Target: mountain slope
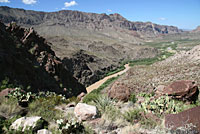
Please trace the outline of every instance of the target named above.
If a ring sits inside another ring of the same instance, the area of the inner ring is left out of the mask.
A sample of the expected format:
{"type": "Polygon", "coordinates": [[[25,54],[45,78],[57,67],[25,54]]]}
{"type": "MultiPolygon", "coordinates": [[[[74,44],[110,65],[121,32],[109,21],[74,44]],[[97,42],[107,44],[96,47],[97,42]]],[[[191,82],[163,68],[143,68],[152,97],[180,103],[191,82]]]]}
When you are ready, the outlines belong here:
{"type": "Polygon", "coordinates": [[[104,74],[120,66],[120,62],[138,59],[155,57],[160,52],[156,49],[148,46],[140,45],[144,42],[155,37],[176,33],[180,33],[183,32],[176,27],[170,26],[166,26],[154,24],[150,22],[145,23],[141,22],[133,22],[129,21],[120,15],[118,14],[109,14],[111,15],[102,14],[88,13],[76,11],[65,10],[57,12],[40,12],[20,9],[5,7],[0,7],[0,20],[7,24],[13,21],[17,23],[18,25],[29,28],[32,27],[41,35],[47,39],[48,41],[52,43],[51,46],[54,51],[59,58],[64,59],[66,64],[72,64],[67,62],[76,61],[77,57],[76,56],[82,53],[82,57],[86,56],[81,52],[83,52],[90,57],[95,59],[93,61],[81,60],[81,63],[73,62],[73,65],[66,65],[65,67],[71,70],[72,75],[78,79],[81,83],[85,85],[89,85],[94,82],[103,77],[104,74]],[[77,65],[81,65],[82,66],[77,68],[77,65]]]}
{"type": "MultiPolygon", "coordinates": [[[[25,91],[27,89],[33,92],[44,91],[51,91],[55,92],[59,94],[64,94],[68,97],[76,96],[82,92],[87,92],[84,86],[77,82],[77,80],[70,75],[69,71],[65,69],[60,59],[56,57],[54,52],[45,40],[44,38],[39,36],[32,28],[26,29],[21,28],[14,23],[10,24],[7,28],[3,23],[0,23],[0,65],[1,63],[0,70],[1,73],[0,77],[0,81],[7,80],[11,84],[18,86],[22,86],[25,91]]],[[[0,84],[3,85],[2,81],[0,84]]]]}

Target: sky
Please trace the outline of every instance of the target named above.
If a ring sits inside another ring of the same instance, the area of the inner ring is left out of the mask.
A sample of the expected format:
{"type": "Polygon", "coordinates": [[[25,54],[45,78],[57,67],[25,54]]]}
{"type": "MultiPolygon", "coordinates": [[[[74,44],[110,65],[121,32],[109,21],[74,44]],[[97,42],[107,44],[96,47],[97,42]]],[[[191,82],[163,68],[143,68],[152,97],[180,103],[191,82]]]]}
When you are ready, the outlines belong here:
{"type": "Polygon", "coordinates": [[[0,0],[0,6],[7,6],[15,8],[21,8],[29,10],[43,11],[48,12],[52,12],[62,10],[76,10],[85,12],[100,13],[104,13],[109,14],[118,13],[127,19],[131,21],[140,21],[145,22],[149,21],[155,23],[165,25],[172,25],[182,29],[195,29],[200,23],[200,0],[0,0]]]}

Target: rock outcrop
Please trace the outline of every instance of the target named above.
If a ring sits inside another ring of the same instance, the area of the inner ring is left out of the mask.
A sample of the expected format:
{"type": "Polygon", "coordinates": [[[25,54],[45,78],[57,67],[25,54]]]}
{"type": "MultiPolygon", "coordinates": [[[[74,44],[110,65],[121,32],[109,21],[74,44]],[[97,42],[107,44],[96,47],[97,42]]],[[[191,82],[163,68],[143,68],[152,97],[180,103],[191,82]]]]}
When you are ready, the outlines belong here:
{"type": "Polygon", "coordinates": [[[176,81],[171,84],[163,89],[162,94],[164,95],[166,94],[173,97],[173,98],[185,100],[191,100],[196,101],[194,100],[198,99],[199,91],[197,86],[194,81],[184,80],[179,80],[181,81],[176,81]]]}
{"type": "Polygon", "coordinates": [[[192,31],[194,33],[200,33],[200,26],[197,27],[197,28],[192,31]]]}
{"type": "Polygon", "coordinates": [[[75,115],[79,120],[84,121],[94,119],[97,115],[97,108],[94,106],[83,103],[78,103],[75,108],[74,111],[75,115]]]}
{"type": "Polygon", "coordinates": [[[110,90],[108,92],[108,96],[113,99],[116,99],[122,101],[128,101],[129,97],[130,99],[131,92],[130,88],[126,85],[124,83],[116,82],[112,85],[112,86],[110,90]]]}
{"type": "Polygon", "coordinates": [[[190,128],[186,128],[191,126],[194,132],[197,132],[194,134],[196,134],[200,133],[200,115],[199,117],[200,111],[200,106],[197,107],[193,108],[192,108],[184,111],[177,114],[167,114],[165,117],[165,126],[170,129],[175,130],[178,128],[182,127],[186,129],[186,130],[190,128]]]}
{"type": "Polygon", "coordinates": [[[34,28],[26,29],[22,28],[16,25],[16,23],[12,23],[7,27],[2,23],[0,23],[0,60],[1,66],[0,70],[2,73],[0,77],[0,81],[7,79],[8,83],[17,86],[22,86],[24,90],[28,89],[33,92],[44,91],[50,91],[66,95],[66,97],[77,96],[82,92],[86,92],[85,87],[78,82],[70,73],[69,71],[65,69],[63,64],[61,60],[57,57],[54,52],[49,45],[49,43],[42,37],[37,34],[33,29],[34,28]]]}
{"type": "Polygon", "coordinates": [[[12,129],[17,130],[22,129],[22,131],[26,130],[27,129],[32,128],[34,132],[35,131],[36,131],[43,128],[44,126],[45,121],[40,117],[36,116],[32,116],[34,117],[22,117],[18,119],[14,122],[12,124],[10,127],[10,129],[12,129]]]}

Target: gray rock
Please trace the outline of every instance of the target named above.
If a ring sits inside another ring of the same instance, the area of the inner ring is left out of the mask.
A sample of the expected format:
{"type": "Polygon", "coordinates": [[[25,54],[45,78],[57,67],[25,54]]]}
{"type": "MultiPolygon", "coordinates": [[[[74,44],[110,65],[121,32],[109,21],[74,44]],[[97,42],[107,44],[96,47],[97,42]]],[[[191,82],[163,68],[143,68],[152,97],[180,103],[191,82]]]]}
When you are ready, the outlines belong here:
{"type": "Polygon", "coordinates": [[[32,117],[22,117],[18,119],[14,122],[12,124],[10,127],[10,129],[19,130],[17,129],[22,128],[22,132],[23,131],[28,128],[30,127],[34,130],[37,130],[42,128],[43,127],[43,123],[41,123],[45,121],[40,117],[38,116],[34,116],[32,117]]]}
{"type": "Polygon", "coordinates": [[[40,129],[42,130],[38,130],[37,133],[38,134],[52,134],[52,132],[46,129],[40,129]]]}
{"type": "Polygon", "coordinates": [[[74,110],[75,116],[79,118],[79,120],[83,121],[87,120],[94,119],[97,114],[97,108],[94,106],[83,103],[78,103],[75,108],[74,110]]]}

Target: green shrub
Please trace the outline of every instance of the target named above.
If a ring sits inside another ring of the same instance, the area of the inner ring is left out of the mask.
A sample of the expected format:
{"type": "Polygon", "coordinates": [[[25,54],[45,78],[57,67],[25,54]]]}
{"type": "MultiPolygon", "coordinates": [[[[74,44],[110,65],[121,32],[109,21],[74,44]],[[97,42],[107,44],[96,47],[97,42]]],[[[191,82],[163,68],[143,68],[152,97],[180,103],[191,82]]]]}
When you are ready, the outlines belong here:
{"type": "Polygon", "coordinates": [[[162,96],[156,99],[150,98],[151,97],[146,97],[144,102],[142,103],[141,104],[141,108],[144,109],[145,112],[151,112],[158,115],[162,115],[164,113],[171,113],[173,114],[181,112],[185,110],[196,106],[197,105],[193,104],[188,105],[184,104],[184,102],[172,99],[173,98],[169,98],[166,94],[166,96],[162,96]]]}
{"type": "Polygon", "coordinates": [[[140,114],[141,110],[137,109],[132,110],[134,109],[130,110],[124,113],[123,116],[125,120],[132,123],[138,122],[142,119],[141,112],[140,114]]]}
{"type": "Polygon", "coordinates": [[[4,77],[6,78],[4,79],[0,82],[0,91],[7,88],[14,88],[15,86],[15,85],[10,83],[10,79],[8,77],[4,77]]]}
{"type": "Polygon", "coordinates": [[[2,131],[1,129],[2,133],[11,134],[20,134],[20,131],[18,131],[10,130],[10,128],[11,124],[19,118],[22,116],[17,115],[9,119],[5,120],[1,122],[2,124],[0,126],[2,126],[2,131]]]}
{"type": "Polygon", "coordinates": [[[131,94],[129,98],[129,102],[130,101],[134,103],[137,101],[136,95],[135,94],[131,94]]]}
{"type": "Polygon", "coordinates": [[[114,77],[109,79],[100,86],[99,88],[95,89],[88,94],[83,98],[83,102],[86,103],[88,103],[95,100],[99,97],[99,95],[103,89],[104,89],[114,81],[118,79],[120,77],[118,76],[116,77],[114,77]]]}
{"type": "Polygon", "coordinates": [[[114,70],[113,70],[106,74],[106,76],[109,76],[119,72],[125,69],[124,65],[123,63],[120,67],[114,70]]]}
{"type": "Polygon", "coordinates": [[[0,114],[5,115],[7,117],[11,117],[19,114],[22,109],[18,104],[18,100],[14,98],[10,98],[0,97],[0,114]]]}
{"type": "Polygon", "coordinates": [[[85,129],[82,123],[78,121],[73,119],[74,120],[70,120],[64,119],[66,120],[61,119],[56,121],[58,122],[57,123],[59,127],[59,131],[60,129],[62,133],[65,134],[75,134],[84,133],[85,131],[85,129]]]}
{"type": "Polygon", "coordinates": [[[58,105],[62,103],[63,101],[62,102],[62,97],[58,96],[54,96],[50,97],[46,97],[37,99],[30,103],[28,107],[29,110],[28,115],[31,116],[40,116],[47,121],[52,121],[52,120],[61,118],[62,116],[61,112],[58,110],[54,109],[56,105],[58,105]]]}
{"type": "Polygon", "coordinates": [[[83,99],[83,103],[88,103],[96,100],[99,96],[99,94],[95,93],[90,93],[86,95],[83,99]]]}

